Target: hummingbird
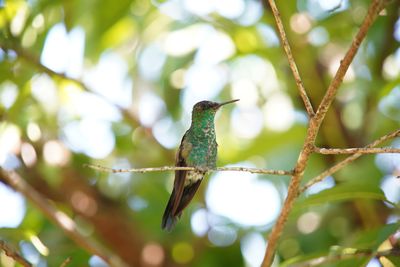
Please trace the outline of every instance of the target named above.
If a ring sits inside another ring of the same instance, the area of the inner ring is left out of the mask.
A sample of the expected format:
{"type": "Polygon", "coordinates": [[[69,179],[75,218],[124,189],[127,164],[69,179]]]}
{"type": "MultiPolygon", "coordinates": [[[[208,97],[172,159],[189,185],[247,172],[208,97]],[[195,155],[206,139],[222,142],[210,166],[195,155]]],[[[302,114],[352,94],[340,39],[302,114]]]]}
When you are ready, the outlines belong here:
{"type": "Polygon", "coordinates": [[[199,169],[193,171],[179,170],[175,171],[175,177],[173,190],[163,215],[161,227],[165,230],[171,231],[182,213],[183,209],[187,206],[194,196],[200,184],[206,173],[208,168],[216,168],[217,146],[214,122],[215,115],[218,109],[224,105],[238,101],[240,99],[237,99],[221,103],[206,101],[202,101],[195,104],[192,111],[192,118],[191,125],[184,135],[176,155],[176,161],[175,166],[184,167],[195,167],[199,169]]]}

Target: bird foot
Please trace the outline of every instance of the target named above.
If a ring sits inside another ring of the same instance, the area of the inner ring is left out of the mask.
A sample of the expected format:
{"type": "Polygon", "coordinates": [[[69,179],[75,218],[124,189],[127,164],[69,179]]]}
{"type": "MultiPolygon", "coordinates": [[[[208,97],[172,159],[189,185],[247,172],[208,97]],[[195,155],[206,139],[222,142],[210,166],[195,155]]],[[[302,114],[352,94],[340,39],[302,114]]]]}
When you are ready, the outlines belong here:
{"type": "Polygon", "coordinates": [[[202,173],[204,173],[208,172],[209,168],[207,167],[198,166],[197,168],[196,166],[196,170],[202,173]]]}

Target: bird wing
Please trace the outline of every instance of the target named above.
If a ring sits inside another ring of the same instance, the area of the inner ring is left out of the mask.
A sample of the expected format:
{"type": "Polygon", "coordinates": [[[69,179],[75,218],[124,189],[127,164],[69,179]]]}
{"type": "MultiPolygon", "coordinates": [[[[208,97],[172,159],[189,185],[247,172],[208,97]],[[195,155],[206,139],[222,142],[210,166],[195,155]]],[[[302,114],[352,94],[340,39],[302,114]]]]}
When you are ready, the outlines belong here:
{"type": "MultiPolygon", "coordinates": [[[[174,216],[178,215],[178,211],[177,211],[180,204],[184,189],[185,180],[187,173],[187,171],[183,170],[177,170],[176,172],[175,170],[175,175],[174,186],[175,196],[172,207],[172,213],[174,216]]],[[[181,167],[186,167],[187,165],[186,159],[189,155],[192,149],[192,146],[190,142],[187,142],[186,137],[186,132],[182,139],[180,147],[176,156],[176,166],[181,167]]]]}
{"type": "MultiPolygon", "coordinates": [[[[184,187],[183,193],[178,206],[176,210],[176,214],[180,214],[188,205],[193,198],[198,189],[200,185],[202,180],[201,179],[197,181],[188,186],[184,187]]],[[[202,173],[198,175],[205,175],[202,173]]]]}
{"type": "MultiPolygon", "coordinates": [[[[180,170],[179,171],[175,171],[175,175],[174,186],[170,197],[166,207],[163,215],[161,227],[169,231],[173,228],[182,210],[181,208],[181,203],[184,191],[185,179],[188,171],[180,170]]],[[[187,158],[193,146],[186,141],[186,132],[182,139],[180,147],[176,156],[176,166],[180,166],[183,167],[187,166],[187,162],[186,162],[185,158],[187,158]]]]}

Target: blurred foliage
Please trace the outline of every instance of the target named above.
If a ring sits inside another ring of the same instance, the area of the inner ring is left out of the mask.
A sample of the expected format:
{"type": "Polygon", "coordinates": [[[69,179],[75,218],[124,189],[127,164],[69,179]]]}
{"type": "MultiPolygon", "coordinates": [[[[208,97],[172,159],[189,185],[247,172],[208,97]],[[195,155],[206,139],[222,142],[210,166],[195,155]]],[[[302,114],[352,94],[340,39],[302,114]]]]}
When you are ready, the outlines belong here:
{"type": "MultiPolygon", "coordinates": [[[[82,235],[99,241],[132,266],[258,266],[263,256],[265,242],[245,242],[252,236],[266,238],[274,222],[263,225],[244,225],[229,217],[215,213],[206,200],[208,178],[172,233],[161,232],[160,221],[173,181],[173,173],[119,174],[98,173],[83,167],[86,162],[121,168],[173,165],[175,150],[190,120],[191,105],[204,98],[217,101],[241,98],[236,106],[223,109],[216,119],[220,166],[232,164],[287,170],[293,168],[304,140],[307,118],[275,29],[274,20],[268,5],[254,0],[216,1],[169,0],[165,1],[118,1],[8,0],[0,2],[0,165],[6,169],[14,169],[56,207],[74,218],[82,235]],[[205,232],[196,232],[192,215],[200,210],[207,211],[205,232]]],[[[374,156],[368,154],[300,196],[280,241],[276,265],[291,266],[320,259],[330,260],[322,266],[365,266],[377,251],[399,249],[398,228],[400,188],[399,184],[400,158],[394,155],[374,156]],[[347,249],[368,251],[360,256],[347,249]]],[[[392,1],[369,31],[321,128],[316,144],[322,147],[360,147],[398,128],[400,119],[400,38],[399,1],[392,1]]],[[[365,14],[370,1],[330,1],[299,0],[277,2],[297,64],[315,110],[365,14]]],[[[68,256],[73,260],[67,266],[102,266],[95,257],[72,241],[34,206],[27,202],[22,221],[13,227],[0,228],[0,237],[19,249],[26,258],[38,266],[59,266],[68,256]]],[[[338,155],[312,155],[305,176],[307,181],[345,157],[338,155]]],[[[283,202],[289,178],[285,177],[257,176],[256,181],[271,181],[283,202]]],[[[377,259],[397,265],[399,258],[391,255],[377,259]]],[[[3,253],[0,257],[0,266],[14,266],[3,253]]],[[[400,147],[399,139],[383,145],[400,147]]],[[[0,209],[0,217],[9,216],[0,209]]],[[[270,203],[262,203],[268,211],[270,203]]],[[[240,199],[253,192],[244,192],[240,199]]],[[[227,183],[223,190],[230,191],[227,183]]]]}

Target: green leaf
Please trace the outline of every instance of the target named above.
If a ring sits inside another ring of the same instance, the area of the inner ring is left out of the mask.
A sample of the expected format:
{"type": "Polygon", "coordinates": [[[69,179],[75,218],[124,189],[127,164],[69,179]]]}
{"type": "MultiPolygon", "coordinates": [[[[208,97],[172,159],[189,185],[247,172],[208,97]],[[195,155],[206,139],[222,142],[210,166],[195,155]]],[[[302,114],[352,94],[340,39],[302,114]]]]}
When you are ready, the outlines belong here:
{"type": "Polygon", "coordinates": [[[298,256],[290,259],[284,262],[280,265],[282,267],[297,266],[309,266],[304,264],[307,262],[320,262],[321,266],[339,266],[343,267],[360,266],[365,266],[371,259],[374,253],[385,240],[399,229],[400,223],[395,223],[393,224],[389,224],[379,228],[363,232],[360,235],[360,239],[355,244],[353,248],[338,247],[336,250],[334,246],[328,251],[317,252],[298,256]],[[369,251],[369,253],[359,254],[359,248],[363,251],[369,251]],[[355,251],[350,253],[349,249],[355,251]]]}
{"type": "MultiPolygon", "coordinates": [[[[376,252],[382,243],[386,240],[399,229],[400,225],[400,223],[394,223],[392,224],[384,225],[383,227],[371,230],[362,234],[359,239],[356,243],[358,247],[364,248],[371,249],[372,252],[376,252]]],[[[367,264],[371,258],[373,256],[372,255],[365,260],[363,265],[367,264]]]]}
{"type": "Polygon", "coordinates": [[[400,223],[392,223],[394,224],[389,224],[385,225],[382,227],[367,231],[361,233],[359,238],[356,242],[356,246],[360,248],[364,248],[371,249],[376,251],[379,247],[390,235],[394,233],[399,229],[400,225],[400,223]]]}
{"type": "Polygon", "coordinates": [[[298,201],[295,206],[295,209],[301,209],[309,207],[309,206],[325,204],[325,203],[343,201],[357,199],[372,199],[385,201],[389,203],[381,189],[377,185],[365,183],[361,184],[351,183],[346,183],[334,187],[309,196],[305,199],[298,201]]]}

